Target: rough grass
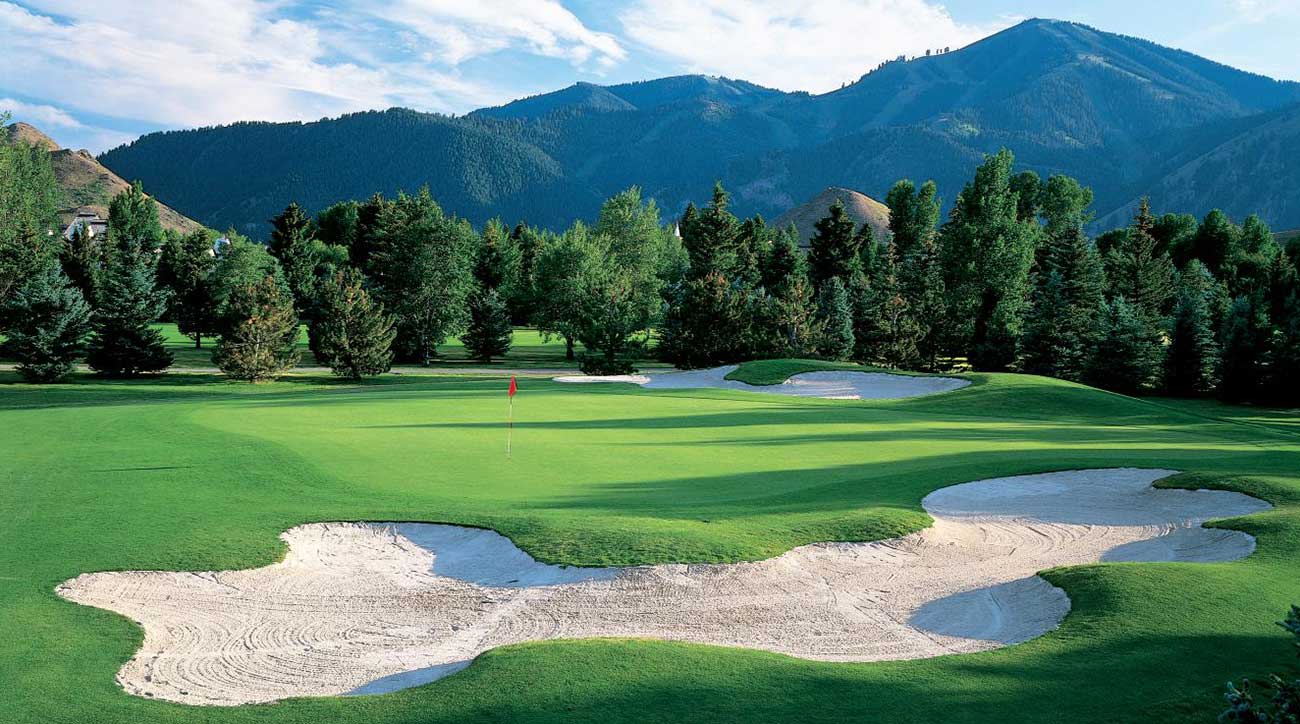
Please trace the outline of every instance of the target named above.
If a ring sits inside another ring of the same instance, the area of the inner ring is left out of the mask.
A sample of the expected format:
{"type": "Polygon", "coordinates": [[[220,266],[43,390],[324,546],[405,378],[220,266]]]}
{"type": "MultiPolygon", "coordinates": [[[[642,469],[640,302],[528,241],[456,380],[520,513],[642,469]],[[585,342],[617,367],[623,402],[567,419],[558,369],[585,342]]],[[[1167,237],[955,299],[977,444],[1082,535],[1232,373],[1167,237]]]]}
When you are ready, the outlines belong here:
{"type": "Polygon", "coordinates": [[[309,377],[254,387],[200,375],[128,384],[82,378],[62,386],[30,387],[2,372],[0,395],[0,570],[0,722],[319,722],[638,721],[1176,722],[1213,719],[1226,679],[1292,667],[1295,655],[1274,622],[1300,593],[1300,440],[1285,423],[1241,422],[1239,408],[1136,400],[1054,380],[1008,375],[971,375],[972,387],[926,399],[838,403],[707,390],[651,391],[617,385],[571,386],[526,378],[515,401],[514,456],[504,457],[505,379],[477,377],[389,377],[362,386],[309,377]],[[582,565],[757,559],[812,541],[893,536],[928,523],[918,501],[936,487],[998,475],[1120,464],[1189,470],[1168,484],[1241,489],[1274,502],[1275,511],[1225,523],[1257,535],[1260,549],[1247,560],[1229,564],[1115,564],[1063,569],[1046,574],[1070,594],[1074,607],[1060,630],[1022,645],[983,654],[878,664],[813,663],[761,652],[637,640],[550,642],[494,649],[463,672],[428,686],[377,697],[302,700],[230,709],[195,708],[129,697],[114,683],[114,673],[140,643],[141,629],[123,617],[59,600],[53,586],[84,571],[132,569],[203,570],[265,565],[282,555],[278,532],[303,522],[337,520],[422,520],[491,526],[543,560],[582,565]]]}

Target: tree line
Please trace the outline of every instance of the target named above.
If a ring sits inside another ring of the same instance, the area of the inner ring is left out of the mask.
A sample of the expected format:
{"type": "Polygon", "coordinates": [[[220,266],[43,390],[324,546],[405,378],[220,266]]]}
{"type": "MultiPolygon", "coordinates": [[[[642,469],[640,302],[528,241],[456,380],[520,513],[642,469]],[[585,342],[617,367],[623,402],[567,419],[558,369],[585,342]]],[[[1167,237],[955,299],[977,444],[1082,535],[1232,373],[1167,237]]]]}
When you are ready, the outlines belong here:
{"type": "Polygon", "coordinates": [[[1124,393],[1217,394],[1231,400],[1297,401],[1300,364],[1300,299],[1295,248],[1283,250],[1258,216],[1237,225],[1217,210],[1199,220],[1185,214],[1154,215],[1144,200],[1131,225],[1090,238],[1092,192],[1070,177],[1017,173],[1009,151],[989,156],[957,195],[945,219],[936,183],[897,182],[885,197],[892,216],[886,239],[852,220],[839,202],[829,207],[804,253],[794,230],[734,216],[727,191],[717,184],[709,201],[666,223],[656,205],[633,187],[605,201],[592,224],[578,222],[561,232],[492,220],[479,229],[442,209],[427,191],[337,202],[313,216],[295,203],[275,217],[267,244],[205,230],[182,235],[161,230],[155,205],[136,185],[112,201],[107,239],[54,236],[53,178],[39,148],[8,143],[0,159],[16,180],[0,199],[7,211],[0,235],[0,291],[8,349],[29,379],[58,379],[80,354],[102,375],[136,375],[164,369],[172,361],[151,321],[168,317],[198,345],[214,337],[214,363],[236,379],[271,379],[298,362],[298,326],[307,324],[310,351],[319,362],[352,379],[387,372],[394,360],[429,365],[448,338],[459,337],[472,356],[487,362],[510,351],[513,326],[529,324],[566,343],[567,356],[588,373],[621,373],[651,353],[686,369],[769,357],[814,357],[917,370],[1021,371],[1079,381],[1124,393]]]}

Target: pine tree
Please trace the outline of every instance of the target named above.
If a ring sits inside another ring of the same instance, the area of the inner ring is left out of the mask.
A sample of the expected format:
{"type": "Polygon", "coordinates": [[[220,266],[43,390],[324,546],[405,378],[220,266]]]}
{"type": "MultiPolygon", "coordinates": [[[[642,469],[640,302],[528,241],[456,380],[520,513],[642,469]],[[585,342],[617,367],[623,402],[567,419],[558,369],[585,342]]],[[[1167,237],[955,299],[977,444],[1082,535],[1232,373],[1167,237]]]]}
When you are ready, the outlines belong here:
{"type": "Polygon", "coordinates": [[[1063,377],[1062,368],[1070,360],[1077,360],[1084,352],[1073,335],[1064,327],[1063,322],[1069,315],[1070,307],[1065,294],[1063,281],[1060,272],[1052,271],[1047,273],[1046,278],[1036,285],[1026,317],[1024,332],[1019,345],[1021,357],[1020,367],[1025,373],[1058,377],[1063,377]]]}
{"type": "Polygon", "coordinates": [[[44,268],[45,261],[58,252],[59,236],[50,233],[57,228],[60,190],[48,150],[40,145],[12,141],[5,128],[9,115],[0,110],[0,306],[28,279],[44,268]]]}
{"type": "Polygon", "coordinates": [[[736,240],[739,230],[739,221],[729,210],[730,197],[720,183],[715,183],[710,205],[698,213],[692,214],[695,210],[693,206],[688,207],[681,224],[682,241],[690,260],[690,276],[698,280],[715,272],[729,278],[734,270],[736,257],[736,240]]]}
{"type": "Polygon", "coordinates": [[[759,214],[741,223],[737,234],[736,247],[736,258],[733,270],[734,281],[747,288],[753,288],[761,285],[762,273],[762,261],[767,250],[771,244],[770,232],[763,218],[759,214]]]}
{"type": "Polygon", "coordinates": [[[822,329],[819,351],[821,356],[834,360],[844,360],[850,357],[854,349],[853,320],[848,296],[844,286],[839,277],[832,277],[823,284],[818,296],[817,320],[822,329]]]}
{"type": "Polygon", "coordinates": [[[97,298],[97,288],[104,261],[104,246],[82,227],[78,227],[60,250],[60,261],[65,274],[82,294],[84,299],[93,306],[97,298]]]}
{"type": "Polygon", "coordinates": [[[216,333],[216,316],[208,281],[216,262],[213,250],[213,233],[201,229],[182,236],[169,238],[164,245],[158,261],[157,280],[158,286],[168,292],[170,313],[180,332],[194,340],[196,349],[201,348],[202,337],[216,333]]]}
{"type": "Polygon", "coordinates": [[[745,354],[748,341],[753,339],[747,296],[733,287],[721,273],[715,272],[701,278],[688,280],[670,303],[668,312],[660,331],[659,351],[663,358],[681,368],[709,367],[741,360],[745,354]]]}
{"type": "Polygon", "coordinates": [[[947,318],[943,272],[939,251],[933,233],[922,237],[898,268],[900,292],[907,305],[909,319],[916,328],[916,345],[919,364],[924,369],[933,370],[938,368],[938,362],[947,328],[946,322],[947,318]]]}
{"type": "Polygon", "coordinates": [[[9,321],[2,332],[7,339],[6,347],[17,362],[17,370],[23,378],[31,382],[56,382],[71,373],[75,360],[84,352],[86,339],[90,333],[91,310],[80,292],[63,273],[57,263],[49,262],[45,269],[28,279],[16,292],[5,307],[3,318],[9,321]]]}
{"type": "Polygon", "coordinates": [[[315,235],[315,227],[310,217],[296,202],[292,202],[270,222],[273,226],[267,249],[279,262],[290,290],[293,295],[295,307],[299,312],[305,313],[311,309],[315,292],[315,272],[317,261],[312,252],[315,235]]]}
{"type": "Polygon", "coordinates": [[[833,278],[840,278],[842,283],[851,276],[853,272],[859,271],[858,252],[863,240],[855,234],[855,222],[847,213],[842,200],[838,199],[829,207],[828,215],[815,223],[807,258],[809,277],[815,288],[820,289],[823,284],[833,278]]]}
{"type": "Polygon", "coordinates": [[[920,362],[916,341],[922,336],[899,284],[894,248],[890,244],[883,255],[880,271],[868,287],[858,307],[858,313],[863,316],[855,326],[861,336],[857,337],[856,358],[863,362],[875,362],[890,368],[914,368],[920,362]]]}
{"type": "Polygon", "coordinates": [[[779,293],[766,297],[762,309],[762,313],[756,321],[755,336],[759,337],[753,346],[758,354],[772,358],[799,358],[813,355],[822,336],[822,327],[817,317],[811,287],[803,276],[796,276],[780,286],[779,293]]]}
{"type": "Polygon", "coordinates": [[[496,291],[503,295],[509,294],[516,282],[519,270],[519,259],[515,249],[509,242],[505,229],[498,219],[488,220],[483,229],[474,262],[473,272],[475,280],[482,289],[489,291],[496,291]]]}
{"type": "Polygon", "coordinates": [[[1199,260],[1192,260],[1184,270],[1174,311],[1168,350],[1165,360],[1164,381],[1166,391],[1175,395],[1189,396],[1205,394],[1213,390],[1216,384],[1218,352],[1210,309],[1210,299],[1213,277],[1199,260]]]}
{"type": "Polygon", "coordinates": [[[1152,231],[1154,224],[1148,201],[1144,198],[1130,228],[1124,244],[1111,248],[1106,255],[1106,269],[1112,295],[1123,296],[1152,327],[1157,325],[1175,291],[1175,272],[1173,264],[1167,253],[1159,252],[1152,231]]]}
{"type": "Polygon", "coordinates": [[[477,289],[470,295],[468,307],[469,319],[467,331],[461,336],[461,341],[473,358],[485,362],[490,362],[493,357],[503,357],[509,350],[512,343],[512,330],[509,312],[496,289],[477,289]]]}
{"type": "Polygon", "coordinates": [[[1242,296],[1234,300],[1220,336],[1221,350],[1219,373],[1221,379],[1219,391],[1221,397],[1232,402],[1241,402],[1253,400],[1258,396],[1263,375],[1269,332],[1267,320],[1258,305],[1250,298],[1242,296]]]}
{"type": "Polygon", "coordinates": [[[795,284],[807,280],[804,258],[797,246],[797,236],[792,227],[780,231],[775,234],[771,245],[762,259],[762,266],[760,284],[771,296],[780,296],[795,284]]]}
{"type": "Polygon", "coordinates": [[[1236,256],[1240,231],[1226,214],[1218,209],[1213,209],[1205,216],[1192,239],[1189,258],[1199,259],[1216,278],[1222,278],[1224,262],[1236,256]]]}
{"type": "Polygon", "coordinates": [[[213,354],[213,361],[223,373],[235,379],[259,382],[273,380],[296,365],[301,357],[298,350],[299,324],[294,308],[292,296],[274,276],[268,275],[259,282],[238,288],[231,297],[226,323],[213,354]]]}
{"type": "Polygon", "coordinates": [[[1085,380],[1091,385],[1123,394],[1137,394],[1149,388],[1154,382],[1161,365],[1162,346],[1158,333],[1154,331],[1134,306],[1120,296],[1111,301],[1103,303],[1098,319],[1098,334],[1086,369],[1085,380]]]}
{"type": "Polygon", "coordinates": [[[318,315],[310,327],[311,348],[317,360],[330,368],[334,374],[355,380],[384,373],[390,370],[393,357],[392,346],[396,333],[392,317],[384,313],[382,306],[374,302],[363,286],[361,274],[351,268],[323,280],[319,286],[318,315]]]}
{"type": "Polygon", "coordinates": [[[93,319],[94,334],[88,347],[87,362],[91,368],[102,375],[112,377],[131,377],[165,370],[174,361],[171,353],[165,349],[162,332],[150,325],[165,311],[165,296],[155,289],[155,276],[150,260],[126,244],[126,248],[118,248],[112,252],[104,275],[96,312],[93,319]]]}
{"type": "Polygon", "coordinates": [[[1291,296],[1284,309],[1284,313],[1279,319],[1278,332],[1274,335],[1269,353],[1268,398],[1272,404],[1293,406],[1300,405],[1300,290],[1291,296]]]}

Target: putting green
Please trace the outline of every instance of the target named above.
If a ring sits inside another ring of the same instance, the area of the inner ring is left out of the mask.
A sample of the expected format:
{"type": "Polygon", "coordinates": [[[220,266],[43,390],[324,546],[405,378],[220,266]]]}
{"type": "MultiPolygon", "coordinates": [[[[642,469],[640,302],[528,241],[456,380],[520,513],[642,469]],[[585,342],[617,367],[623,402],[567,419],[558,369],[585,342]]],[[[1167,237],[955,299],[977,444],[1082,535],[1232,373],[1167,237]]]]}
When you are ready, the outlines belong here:
{"type": "Polygon", "coordinates": [[[1172,721],[1213,717],[1225,679],[1291,666],[1293,654],[1272,622],[1300,593],[1300,438],[1290,420],[1210,405],[1138,401],[1053,380],[1005,375],[973,377],[972,387],[935,397],[873,402],[836,402],[706,390],[650,391],[614,385],[574,386],[524,379],[515,402],[514,456],[504,457],[504,380],[469,377],[419,378],[353,386],[316,379],[253,387],[201,376],[138,383],[76,382],[58,387],[0,386],[0,552],[1,722],[205,722],[647,721],[999,721],[1172,721]],[[919,500],[935,487],[984,478],[1059,469],[1117,466],[1183,469],[1173,484],[1229,487],[1268,500],[1278,508],[1231,524],[1258,537],[1258,551],[1245,561],[1226,564],[1117,564],[1058,570],[1047,575],[1070,594],[1074,608],[1060,630],[1028,643],[988,653],[884,664],[826,664],[752,651],[635,640],[530,643],[487,652],[470,668],[433,685],[375,697],[301,700],[229,709],[202,709],[129,697],[114,683],[114,674],[140,643],[140,628],[119,616],[58,600],[53,587],[81,572],[124,569],[217,570],[265,565],[282,554],[278,533],[299,523],[335,520],[414,520],[491,526],[544,561],[593,565],[760,559],[818,540],[887,538],[926,525],[919,500]]]}

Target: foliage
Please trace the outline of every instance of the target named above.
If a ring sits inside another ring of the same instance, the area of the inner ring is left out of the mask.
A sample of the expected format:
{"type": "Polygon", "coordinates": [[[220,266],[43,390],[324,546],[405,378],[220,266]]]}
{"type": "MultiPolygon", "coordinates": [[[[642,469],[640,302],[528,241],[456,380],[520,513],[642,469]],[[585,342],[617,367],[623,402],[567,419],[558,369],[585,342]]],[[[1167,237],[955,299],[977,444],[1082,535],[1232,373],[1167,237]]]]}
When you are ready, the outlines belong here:
{"type": "Polygon", "coordinates": [[[0,189],[0,305],[4,304],[12,293],[29,278],[44,268],[44,261],[58,252],[57,194],[58,189],[48,151],[38,145],[11,141],[4,125],[8,115],[0,115],[0,189]]]}
{"type": "Polygon", "coordinates": [[[94,334],[88,347],[87,362],[93,370],[107,377],[131,377],[165,370],[173,361],[172,354],[165,349],[161,333],[150,325],[165,311],[165,295],[156,289],[151,259],[139,253],[131,239],[140,237],[117,236],[119,246],[110,254],[93,320],[94,334]]]}
{"type": "Polygon", "coordinates": [[[272,227],[267,250],[279,263],[284,273],[284,278],[294,298],[295,307],[301,314],[311,309],[315,293],[315,269],[317,260],[312,255],[312,243],[315,239],[315,227],[310,216],[296,202],[292,202],[271,221],[272,227]]]}
{"type": "Polygon", "coordinates": [[[195,348],[201,348],[202,336],[216,334],[217,323],[209,279],[216,265],[214,250],[215,233],[201,229],[182,236],[170,235],[164,244],[158,261],[157,284],[168,293],[170,315],[182,333],[194,340],[195,348]]]}
{"type": "Polygon", "coordinates": [[[1112,295],[1124,296],[1151,325],[1157,324],[1175,291],[1175,272],[1173,264],[1167,253],[1161,253],[1152,232],[1154,221],[1148,201],[1144,198],[1123,243],[1109,249],[1105,258],[1107,277],[1112,295]]]}
{"type": "Polygon", "coordinates": [[[1210,309],[1213,279],[1208,270],[1197,260],[1192,260],[1183,271],[1169,335],[1170,339],[1164,367],[1164,384],[1167,392],[1177,395],[1199,395],[1211,392],[1217,384],[1218,348],[1210,309]]]}
{"type": "Polygon", "coordinates": [[[818,295],[817,314],[816,318],[821,328],[822,333],[818,352],[828,359],[839,361],[848,360],[854,349],[853,321],[847,293],[839,277],[831,277],[823,286],[818,295]]]}
{"type": "Polygon", "coordinates": [[[1099,314],[1097,339],[1091,351],[1084,377],[1088,384],[1123,394],[1134,395],[1148,389],[1154,384],[1161,365],[1162,346],[1158,331],[1154,329],[1137,308],[1121,296],[1103,304],[1099,314]]]}
{"type": "Polygon", "coordinates": [[[74,362],[85,352],[85,342],[91,331],[91,310],[80,292],[63,273],[59,265],[50,259],[43,270],[28,278],[11,297],[3,310],[2,318],[8,320],[3,326],[7,349],[17,362],[17,371],[27,380],[33,382],[56,382],[71,372],[74,362]]]}
{"type": "MultiPolygon", "coordinates": [[[[1218,722],[1240,722],[1244,724],[1300,724],[1300,678],[1290,681],[1276,674],[1270,674],[1265,685],[1273,690],[1273,697],[1267,705],[1255,703],[1252,682],[1244,678],[1239,688],[1234,682],[1228,682],[1224,697],[1229,707],[1219,715],[1218,722]]],[[[1296,637],[1295,647],[1300,650],[1300,607],[1292,605],[1284,620],[1277,623],[1296,637]]]]}
{"type": "Polygon", "coordinates": [[[114,251],[150,258],[160,249],[165,237],[159,220],[157,203],[145,194],[140,183],[136,182],[112,199],[109,205],[108,232],[108,241],[114,251]]]}
{"type": "Polygon", "coordinates": [[[267,275],[258,282],[236,288],[228,301],[228,310],[221,334],[213,354],[213,361],[222,372],[234,379],[258,382],[274,380],[297,364],[300,357],[297,347],[299,324],[291,295],[274,275],[267,275]]]}
{"type": "Polygon", "coordinates": [[[1220,335],[1221,351],[1219,373],[1221,380],[1218,394],[1226,400],[1239,402],[1253,400],[1259,393],[1264,371],[1269,332],[1268,320],[1257,302],[1247,297],[1242,296],[1235,299],[1220,335]]]}
{"type": "Polygon", "coordinates": [[[461,341],[474,358],[489,363],[493,357],[502,357],[510,350],[513,334],[509,310],[501,296],[495,288],[478,288],[470,294],[468,305],[468,314],[469,318],[467,330],[461,336],[461,341]]]}
{"type": "Polygon", "coordinates": [[[817,290],[831,278],[840,278],[842,283],[860,269],[858,263],[859,250],[864,243],[871,243],[870,239],[864,239],[855,234],[855,222],[847,215],[843,202],[837,199],[828,210],[828,215],[815,223],[807,258],[809,279],[817,290]]]}
{"type": "Polygon", "coordinates": [[[311,349],[319,362],[329,367],[334,374],[356,380],[390,371],[393,356],[392,346],[396,333],[393,320],[364,288],[361,275],[350,268],[323,280],[318,287],[317,314],[309,329],[311,349]]]}
{"type": "MultiPolygon", "coordinates": [[[[735,287],[719,272],[714,271],[703,277],[689,279],[670,301],[668,313],[660,330],[659,355],[682,369],[709,367],[744,359],[748,354],[752,331],[749,324],[752,319],[749,293],[735,287]]],[[[799,338],[799,317],[788,319],[787,333],[799,338]]],[[[798,294],[789,290],[788,295],[798,294]]]]}

